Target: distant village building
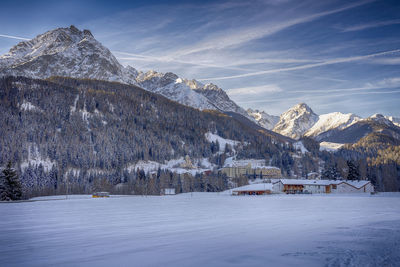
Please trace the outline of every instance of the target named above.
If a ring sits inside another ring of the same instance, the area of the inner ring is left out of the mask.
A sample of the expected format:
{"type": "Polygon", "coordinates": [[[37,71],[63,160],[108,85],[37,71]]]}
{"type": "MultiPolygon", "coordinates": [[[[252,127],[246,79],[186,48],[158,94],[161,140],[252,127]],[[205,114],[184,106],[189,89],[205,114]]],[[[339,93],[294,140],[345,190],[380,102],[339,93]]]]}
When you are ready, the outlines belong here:
{"type": "Polygon", "coordinates": [[[181,164],[181,168],[189,169],[193,169],[195,168],[192,163],[190,158],[187,154],[185,157],[185,162],[181,164]]]}
{"type": "Polygon", "coordinates": [[[256,183],[258,184],[253,184],[240,187],[233,189],[232,192],[233,195],[262,195],[271,194],[273,190],[272,191],[273,187],[271,183],[256,183]]]}
{"type": "Polygon", "coordinates": [[[161,191],[161,195],[173,195],[177,194],[175,192],[175,188],[163,188],[161,191]]]}
{"type": "Polygon", "coordinates": [[[253,177],[266,179],[273,178],[281,178],[282,176],[281,171],[279,168],[271,166],[262,166],[252,167],[251,163],[248,163],[247,166],[237,166],[225,167],[221,169],[221,172],[225,174],[229,177],[232,178],[236,178],[244,175],[248,177],[249,178],[253,178],[253,177]]]}

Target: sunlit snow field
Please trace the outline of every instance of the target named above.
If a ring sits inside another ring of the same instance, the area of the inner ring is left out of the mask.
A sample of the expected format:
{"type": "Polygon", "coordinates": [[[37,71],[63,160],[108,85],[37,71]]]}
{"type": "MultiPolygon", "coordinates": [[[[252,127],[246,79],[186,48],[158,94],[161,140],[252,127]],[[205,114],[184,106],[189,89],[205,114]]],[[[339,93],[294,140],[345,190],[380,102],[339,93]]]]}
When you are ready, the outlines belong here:
{"type": "Polygon", "coordinates": [[[221,193],[194,193],[160,197],[116,196],[106,199],[93,199],[89,196],[73,196],[66,200],[55,197],[38,198],[43,201],[16,203],[0,203],[0,266],[232,266],[400,266],[400,193],[390,193],[374,195],[282,195],[260,196],[232,196],[221,193]]]}

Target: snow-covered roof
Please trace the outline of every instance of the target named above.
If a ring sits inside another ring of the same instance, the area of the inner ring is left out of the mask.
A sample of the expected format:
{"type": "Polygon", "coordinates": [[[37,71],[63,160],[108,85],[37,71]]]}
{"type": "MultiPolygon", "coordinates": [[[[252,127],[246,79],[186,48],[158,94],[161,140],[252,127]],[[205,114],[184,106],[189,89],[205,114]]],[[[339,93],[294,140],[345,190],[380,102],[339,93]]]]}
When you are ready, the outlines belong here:
{"type": "Polygon", "coordinates": [[[259,183],[255,184],[252,184],[232,189],[232,191],[259,191],[272,190],[272,184],[270,183],[259,183]]]}
{"type": "Polygon", "coordinates": [[[347,180],[339,180],[337,181],[338,183],[336,184],[339,184],[343,182],[348,184],[357,188],[360,188],[368,184],[369,182],[370,184],[370,181],[364,180],[353,181],[347,180]]]}
{"type": "Polygon", "coordinates": [[[275,169],[280,170],[280,168],[273,166],[258,166],[253,168],[258,169],[275,169]]]}
{"type": "Polygon", "coordinates": [[[234,160],[233,158],[229,158],[225,160],[224,167],[236,167],[234,168],[242,167],[246,167],[250,164],[252,169],[276,169],[281,170],[277,167],[273,166],[266,166],[265,161],[264,159],[250,159],[234,160]]]}
{"type": "Polygon", "coordinates": [[[280,182],[285,185],[326,185],[331,183],[326,183],[329,181],[327,180],[314,180],[296,179],[280,179],[280,182]]]}
{"type": "Polygon", "coordinates": [[[287,185],[337,185],[343,183],[345,183],[357,188],[360,188],[364,186],[369,183],[370,183],[370,181],[362,180],[358,181],[342,180],[315,180],[295,179],[281,179],[275,182],[282,182],[282,184],[287,185]]]}
{"type": "Polygon", "coordinates": [[[255,159],[246,159],[236,160],[230,159],[227,161],[226,159],[224,166],[225,167],[247,167],[249,163],[250,164],[252,168],[257,168],[266,166],[265,165],[265,160],[255,159]]]}

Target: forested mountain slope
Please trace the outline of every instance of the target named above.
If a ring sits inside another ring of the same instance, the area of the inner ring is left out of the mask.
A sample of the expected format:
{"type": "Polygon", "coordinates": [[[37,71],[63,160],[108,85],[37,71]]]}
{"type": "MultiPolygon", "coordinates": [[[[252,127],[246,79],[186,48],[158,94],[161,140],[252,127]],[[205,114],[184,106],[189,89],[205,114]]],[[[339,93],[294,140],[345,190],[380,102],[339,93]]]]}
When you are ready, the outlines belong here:
{"type": "Polygon", "coordinates": [[[234,148],[237,157],[249,156],[268,159],[274,158],[275,165],[281,164],[280,155],[287,157],[287,153],[291,148],[290,144],[283,144],[274,132],[272,137],[266,132],[258,131],[223,113],[209,110],[202,111],[179,104],[160,95],[149,92],[138,87],[112,82],[66,78],[52,78],[48,80],[37,80],[21,77],[9,77],[0,79],[0,109],[1,115],[0,163],[4,165],[8,160],[18,163],[22,174],[41,166],[40,175],[44,176],[32,182],[31,186],[42,187],[56,187],[68,174],[73,173],[72,181],[81,186],[83,191],[100,173],[118,183],[129,165],[144,160],[162,162],[183,157],[187,155],[194,159],[206,158],[217,164],[221,164],[234,148]],[[228,147],[227,153],[216,153],[213,143],[205,138],[208,131],[224,138],[236,141],[240,144],[236,148],[228,147]]]}

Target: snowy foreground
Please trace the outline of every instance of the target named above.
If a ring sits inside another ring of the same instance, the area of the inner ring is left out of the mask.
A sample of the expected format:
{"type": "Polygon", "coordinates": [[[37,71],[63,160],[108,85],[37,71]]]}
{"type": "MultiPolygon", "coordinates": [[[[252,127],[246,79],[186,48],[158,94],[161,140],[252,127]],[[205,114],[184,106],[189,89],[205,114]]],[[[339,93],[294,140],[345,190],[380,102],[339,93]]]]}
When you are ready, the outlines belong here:
{"type": "Polygon", "coordinates": [[[18,203],[0,203],[0,266],[6,266],[365,266],[400,266],[400,194],[392,193],[373,195],[362,194],[350,195],[281,195],[259,196],[232,196],[221,193],[195,193],[160,197],[122,196],[105,199],[93,199],[88,196],[74,196],[67,200],[52,200],[60,197],[41,198],[41,201],[18,203]]]}

